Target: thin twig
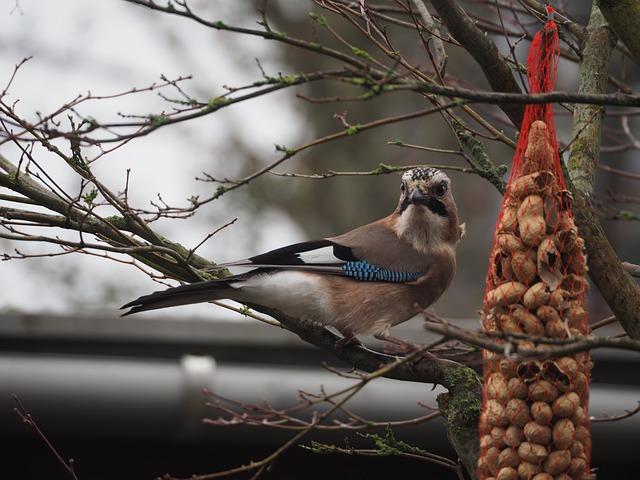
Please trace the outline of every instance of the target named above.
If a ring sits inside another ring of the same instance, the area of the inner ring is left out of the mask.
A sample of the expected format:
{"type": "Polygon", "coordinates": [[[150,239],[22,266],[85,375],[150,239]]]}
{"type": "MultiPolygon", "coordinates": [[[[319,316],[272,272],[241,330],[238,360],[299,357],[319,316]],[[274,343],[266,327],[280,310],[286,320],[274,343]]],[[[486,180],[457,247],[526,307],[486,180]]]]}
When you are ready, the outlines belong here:
{"type": "Polygon", "coordinates": [[[13,398],[18,406],[12,410],[19,416],[23,423],[34,429],[34,430],[38,436],[55,457],[63,466],[70,478],[74,480],[79,480],[74,470],[74,460],[65,461],[52,444],[44,433],[39,427],[32,415],[26,409],[19,399],[14,393],[13,398]]]}
{"type": "Polygon", "coordinates": [[[631,417],[639,413],[640,413],[640,402],[638,402],[638,406],[631,410],[625,410],[624,414],[613,415],[605,414],[601,417],[591,417],[590,420],[592,422],[610,422],[623,420],[631,417]]]}

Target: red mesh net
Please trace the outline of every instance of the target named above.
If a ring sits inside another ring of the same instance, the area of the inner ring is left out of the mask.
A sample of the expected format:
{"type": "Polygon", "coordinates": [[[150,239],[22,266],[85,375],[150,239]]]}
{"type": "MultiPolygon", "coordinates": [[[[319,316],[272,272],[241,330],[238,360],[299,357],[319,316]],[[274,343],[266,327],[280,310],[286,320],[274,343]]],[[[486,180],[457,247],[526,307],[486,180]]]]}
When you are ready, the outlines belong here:
{"type": "MultiPolygon", "coordinates": [[[[557,340],[588,334],[585,300],[587,271],[583,241],[574,222],[571,207],[571,196],[566,189],[556,142],[552,104],[527,106],[500,215],[495,230],[495,239],[490,261],[484,305],[483,327],[486,331],[496,333],[496,343],[505,347],[504,355],[485,351],[483,412],[480,421],[480,452],[478,475],[481,480],[510,479],[559,480],[582,479],[589,475],[590,433],[587,413],[590,360],[588,352],[559,357],[537,356],[527,358],[511,351],[513,344],[504,338],[517,338],[517,350],[528,349],[542,354],[552,346],[547,340],[557,340]]],[[[554,89],[559,53],[559,44],[556,25],[551,19],[534,38],[527,63],[530,93],[542,93],[554,89]]]]}

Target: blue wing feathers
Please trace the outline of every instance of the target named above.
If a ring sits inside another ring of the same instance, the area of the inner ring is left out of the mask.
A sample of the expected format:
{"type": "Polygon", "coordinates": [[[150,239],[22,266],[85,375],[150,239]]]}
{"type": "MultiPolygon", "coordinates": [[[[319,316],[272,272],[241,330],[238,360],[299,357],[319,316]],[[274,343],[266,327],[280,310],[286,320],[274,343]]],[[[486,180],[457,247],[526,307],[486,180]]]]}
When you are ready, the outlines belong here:
{"type": "Polygon", "coordinates": [[[331,274],[342,275],[362,281],[395,282],[401,283],[415,281],[426,273],[422,271],[397,270],[389,268],[383,268],[357,257],[351,247],[327,239],[299,243],[287,246],[264,253],[239,262],[234,262],[218,266],[250,266],[262,269],[294,269],[308,271],[324,272],[331,274]]]}
{"type": "Polygon", "coordinates": [[[380,268],[367,262],[361,261],[351,261],[344,264],[342,268],[346,275],[353,278],[364,281],[402,282],[408,282],[417,280],[424,275],[424,272],[395,271],[390,269],[380,268]]]}

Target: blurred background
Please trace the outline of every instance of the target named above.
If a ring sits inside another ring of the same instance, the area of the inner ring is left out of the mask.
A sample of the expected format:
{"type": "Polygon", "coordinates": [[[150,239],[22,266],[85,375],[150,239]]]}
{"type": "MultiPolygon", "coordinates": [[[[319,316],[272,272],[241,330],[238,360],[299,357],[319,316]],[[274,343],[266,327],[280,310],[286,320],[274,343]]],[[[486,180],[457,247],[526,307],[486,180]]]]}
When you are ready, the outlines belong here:
{"type": "MultiPolygon", "coordinates": [[[[210,29],[183,18],[154,12],[122,1],[101,2],[98,6],[70,0],[54,5],[43,0],[5,1],[0,42],[3,84],[8,84],[17,64],[29,57],[16,73],[4,100],[31,121],[57,110],[80,95],[104,97],[78,105],[77,114],[107,123],[169,111],[173,105],[164,98],[179,99],[181,94],[172,89],[117,95],[163,83],[161,78],[192,77],[178,85],[193,98],[204,101],[269,77],[341,68],[340,62],[256,37],[210,29]]],[[[152,209],[152,203],[186,207],[191,196],[209,196],[218,184],[196,180],[210,176],[217,179],[239,179],[281,157],[275,145],[292,148],[343,129],[339,114],[352,126],[429,107],[428,102],[411,92],[383,95],[370,100],[315,103],[302,98],[353,97],[363,92],[337,82],[315,81],[226,107],[211,115],[171,126],[132,141],[95,162],[91,167],[112,191],[124,192],[129,171],[128,199],[135,207],[152,209]]],[[[197,249],[201,256],[219,262],[242,258],[296,241],[336,235],[387,215],[395,208],[398,196],[399,174],[376,176],[338,176],[322,180],[265,175],[211,203],[186,220],[161,219],[152,226],[168,238],[193,249],[208,235],[237,217],[236,223],[218,233],[197,249]]],[[[26,280],[7,283],[0,299],[0,307],[7,311],[112,314],[123,303],[154,288],[145,274],[124,265],[81,254],[3,262],[5,276],[26,280]]],[[[394,123],[306,150],[274,169],[278,173],[319,174],[330,172],[368,172],[380,164],[466,167],[462,156],[388,145],[396,141],[447,151],[460,150],[446,122],[436,114],[406,122],[394,123]]],[[[490,184],[472,175],[449,170],[462,221],[466,223],[468,235],[459,245],[459,270],[450,291],[438,302],[438,313],[448,317],[470,317],[481,304],[488,257],[502,196],[490,184]]],[[[268,3],[268,15],[273,27],[293,37],[337,43],[309,19],[308,12],[319,9],[311,3],[282,0],[268,3]]],[[[190,4],[199,15],[247,28],[258,27],[260,2],[194,2],[190,4]]],[[[625,262],[640,263],[637,245],[639,234],[634,222],[602,221],[615,247],[625,262]]],[[[451,84],[471,88],[486,88],[486,82],[463,50],[451,48],[447,68],[451,84]]],[[[620,128],[615,119],[605,129],[603,162],[631,172],[639,171],[633,149],[606,150],[620,128]]],[[[399,49],[418,64],[430,65],[423,48],[412,35],[402,35],[389,28],[399,49]]],[[[602,171],[598,176],[598,191],[628,193],[636,185],[630,180],[602,171]]],[[[484,141],[492,162],[509,166],[514,152],[500,142],[484,141]]],[[[15,247],[25,254],[61,253],[54,246],[12,244],[0,238],[1,249],[13,255],[15,247]]],[[[564,60],[559,71],[558,90],[576,90],[577,66],[564,60]]],[[[560,146],[571,141],[571,117],[559,106],[556,121],[560,146]]],[[[496,107],[476,107],[515,140],[516,132],[496,107]]],[[[77,179],[53,158],[48,166],[63,186],[76,187],[77,179]]],[[[339,17],[331,17],[332,26],[356,45],[365,42],[339,17]]],[[[207,305],[183,308],[183,312],[209,317],[214,309],[207,305]]],[[[591,309],[595,315],[606,315],[606,309],[592,290],[591,309]]],[[[589,5],[572,6],[576,19],[586,23],[589,5]]],[[[514,47],[523,62],[529,46],[526,41],[514,47]]],[[[4,156],[15,159],[15,147],[8,143],[2,145],[4,156]]],[[[629,117],[629,128],[635,132],[636,117],[629,117]]],[[[87,157],[97,152],[86,148],[87,157]]]]}
{"type": "MultiPolygon", "coordinates": [[[[203,386],[258,402],[264,397],[285,395],[281,402],[295,401],[297,388],[313,389],[338,380],[316,367],[328,359],[295,337],[211,305],[190,306],[120,320],[118,308],[124,303],[160,287],[131,265],[86,255],[61,255],[55,246],[14,244],[0,238],[0,252],[37,256],[0,262],[0,394],[0,433],[20,461],[11,462],[13,478],[35,478],[39,464],[56,479],[56,462],[30,430],[16,419],[10,394],[17,393],[35,417],[44,417],[45,429],[60,441],[65,455],[94,468],[88,478],[147,478],[169,471],[179,476],[205,472],[248,462],[277,445],[282,435],[203,427],[198,420],[209,413],[199,389],[203,386]],[[242,447],[228,447],[234,437],[242,447]]],[[[120,1],[101,2],[26,0],[0,1],[0,85],[8,84],[18,63],[29,58],[16,72],[5,99],[22,117],[33,120],[55,111],[81,94],[104,98],[79,104],[77,114],[106,122],[158,113],[172,106],[155,90],[122,96],[116,94],[161,83],[161,78],[192,77],[178,85],[191,96],[204,101],[269,77],[342,67],[322,57],[255,37],[211,30],[185,19],[160,14],[120,1]]],[[[114,192],[128,188],[129,202],[143,209],[159,203],[187,206],[191,197],[211,195],[217,185],[196,178],[238,179],[277,160],[276,144],[291,148],[344,129],[337,113],[353,125],[429,107],[416,93],[397,93],[363,101],[315,103],[302,99],[357,95],[352,88],[325,82],[313,82],[221,109],[215,114],[161,129],[107,154],[91,167],[114,192]]],[[[191,249],[227,222],[238,219],[200,246],[197,253],[216,262],[230,261],[301,240],[335,235],[389,214],[396,206],[400,177],[390,176],[338,176],[321,180],[267,175],[221,197],[185,220],[159,220],[152,225],[160,234],[191,249]]],[[[380,164],[465,167],[461,156],[389,145],[395,141],[452,151],[460,148],[445,121],[435,114],[408,122],[396,123],[306,150],[274,169],[280,173],[370,172],[380,164]]],[[[449,171],[461,218],[468,230],[458,249],[459,268],[451,288],[435,306],[437,314],[475,329],[485,287],[485,277],[501,196],[489,183],[469,174],[449,171]]],[[[593,373],[611,395],[599,398],[594,389],[594,414],[634,407],[638,389],[634,360],[624,355],[597,352],[604,357],[593,373]]],[[[309,11],[320,11],[312,2],[281,0],[267,3],[271,27],[298,39],[331,41],[309,18],[309,11]]],[[[202,17],[248,28],[258,28],[262,1],[189,2],[202,17]]],[[[435,403],[435,397],[422,386],[409,385],[399,398],[411,399],[398,405],[387,402],[384,384],[369,397],[377,399],[370,415],[411,417],[420,401],[435,403]]],[[[638,223],[602,220],[608,236],[623,261],[640,264],[638,223]]],[[[451,83],[468,88],[488,86],[465,51],[451,48],[447,70],[451,83]]],[[[604,149],[603,163],[638,174],[640,170],[635,149],[604,149]]],[[[600,171],[596,190],[602,194],[634,192],[638,182],[600,171]]],[[[398,50],[420,65],[430,62],[414,35],[404,36],[389,26],[398,50]]],[[[640,429],[630,429],[596,459],[625,466],[625,446],[640,429]]],[[[555,122],[560,146],[571,141],[571,116],[559,106],[555,122]]],[[[561,62],[558,90],[576,90],[577,66],[561,62]]],[[[493,163],[509,165],[514,152],[498,142],[485,142],[493,163]]],[[[593,288],[588,299],[592,322],[611,314],[593,288]]],[[[341,18],[331,17],[331,25],[350,42],[369,48],[341,18]]],[[[477,111],[494,119],[513,140],[517,134],[496,108],[478,106],[477,111]]],[[[428,338],[416,319],[393,334],[417,341],[428,338]]],[[[616,143],[621,126],[615,116],[604,126],[604,146],[616,143]]],[[[50,164],[58,182],[73,190],[77,182],[62,165],[50,164]]],[[[590,2],[575,2],[569,9],[576,20],[586,24],[590,2]]],[[[328,465],[300,450],[301,464],[282,462],[296,475],[298,465],[328,465]]],[[[11,144],[3,144],[0,152],[10,160],[19,154],[11,144]]],[[[520,62],[526,58],[527,41],[516,46],[520,62]]],[[[446,438],[433,436],[430,448],[446,446],[446,438]]],[[[352,459],[346,468],[361,469],[367,460],[352,459]]],[[[625,65],[629,82],[638,75],[633,66],[625,65]]],[[[482,17],[482,5],[464,4],[482,17]]],[[[34,157],[56,162],[37,148],[34,157]]],[[[426,442],[421,430],[407,437],[426,442]]],[[[637,120],[632,116],[627,127],[637,132],[637,120]]],[[[164,96],[179,97],[177,91],[161,90],[164,96]]]]}

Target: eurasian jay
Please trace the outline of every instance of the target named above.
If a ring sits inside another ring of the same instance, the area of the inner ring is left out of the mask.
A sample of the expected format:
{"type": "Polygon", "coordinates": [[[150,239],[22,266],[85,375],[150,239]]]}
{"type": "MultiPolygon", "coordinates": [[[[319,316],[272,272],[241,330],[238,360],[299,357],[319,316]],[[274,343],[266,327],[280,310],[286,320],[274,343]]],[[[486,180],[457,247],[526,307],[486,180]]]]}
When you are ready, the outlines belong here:
{"type": "Polygon", "coordinates": [[[455,248],[464,232],[464,225],[459,224],[457,208],[452,195],[450,180],[446,174],[434,168],[414,168],[403,173],[398,207],[388,216],[339,236],[293,244],[243,260],[217,265],[216,269],[230,267],[252,267],[250,271],[229,277],[175,287],[143,296],[123,306],[131,309],[123,315],[161,308],[224,299],[271,308],[302,321],[311,321],[335,328],[344,336],[343,343],[352,341],[357,334],[373,334],[376,338],[390,340],[389,328],[411,319],[438,299],[448,287],[456,270],[455,248]]]}

